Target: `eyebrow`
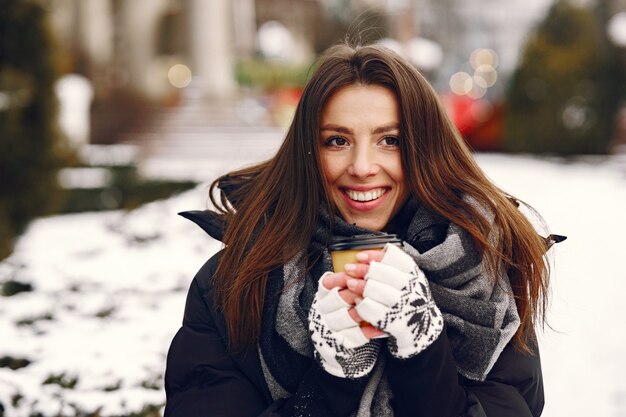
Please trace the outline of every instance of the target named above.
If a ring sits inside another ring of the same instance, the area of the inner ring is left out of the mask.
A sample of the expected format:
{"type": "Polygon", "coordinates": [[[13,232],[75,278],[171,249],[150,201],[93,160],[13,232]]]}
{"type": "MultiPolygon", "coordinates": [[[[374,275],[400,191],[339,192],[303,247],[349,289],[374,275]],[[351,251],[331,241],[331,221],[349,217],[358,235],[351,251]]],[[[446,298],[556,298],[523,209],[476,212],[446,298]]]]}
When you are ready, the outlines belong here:
{"type": "MultiPolygon", "coordinates": [[[[352,130],[346,127],[338,125],[332,124],[327,124],[321,127],[320,131],[331,131],[348,134],[353,134],[352,130]]],[[[380,126],[372,130],[371,133],[376,134],[385,133],[396,130],[400,129],[399,123],[392,123],[392,124],[380,126]]]]}

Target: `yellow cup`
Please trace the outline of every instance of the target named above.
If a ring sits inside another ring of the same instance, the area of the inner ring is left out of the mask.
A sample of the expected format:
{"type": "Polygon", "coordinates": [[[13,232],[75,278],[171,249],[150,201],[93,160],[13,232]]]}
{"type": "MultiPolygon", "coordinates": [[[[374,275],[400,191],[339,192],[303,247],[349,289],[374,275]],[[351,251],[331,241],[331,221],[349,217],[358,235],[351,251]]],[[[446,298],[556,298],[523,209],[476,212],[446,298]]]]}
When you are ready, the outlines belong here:
{"type": "Polygon", "coordinates": [[[331,255],[334,272],[344,272],[344,266],[348,263],[357,263],[356,255],[363,250],[382,250],[387,243],[401,245],[401,240],[394,234],[364,234],[347,237],[334,238],[329,248],[329,251],[331,255]]]}

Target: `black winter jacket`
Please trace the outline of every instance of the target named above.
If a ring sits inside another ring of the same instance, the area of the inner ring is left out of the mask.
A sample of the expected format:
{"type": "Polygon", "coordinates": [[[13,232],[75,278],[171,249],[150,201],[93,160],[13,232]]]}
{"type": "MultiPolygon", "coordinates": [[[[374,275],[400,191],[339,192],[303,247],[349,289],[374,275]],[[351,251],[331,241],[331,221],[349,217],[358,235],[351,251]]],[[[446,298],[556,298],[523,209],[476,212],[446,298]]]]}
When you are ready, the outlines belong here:
{"type": "MultiPolygon", "coordinates": [[[[349,416],[357,405],[360,387],[351,380],[334,377],[313,362],[310,371],[305,374],[297,392],[290,399],[273,401],[264,378],[258,353],[254,351],[247,354],[231,354],[226,347],[226,324],[222,315],[212,308],[211,278],[217,265],[219,255],[215,255],[199,270],[189,289],[182,326],[174,337],[168,354],[165,381],[167,401],[164,417],[253,417],[294,417],[304,415],[314,417],[349,416]],[[325,399],[312,407],[308,403],[311,397],[325,399]],[[305,407],[308,413],[301,414],[305,407]]],[[[387,373],[393,396],[393,406],[396,417],[537,417],[541,415],[544,403],[542,375],[539,354],[530,355],[518,352],[509,344],[501,354],[484,382],[469,380],[458,374],[447,335],[443,332],[436,342],[417,356],[406,360],[398,360],[388,355],[387,373]]]]}

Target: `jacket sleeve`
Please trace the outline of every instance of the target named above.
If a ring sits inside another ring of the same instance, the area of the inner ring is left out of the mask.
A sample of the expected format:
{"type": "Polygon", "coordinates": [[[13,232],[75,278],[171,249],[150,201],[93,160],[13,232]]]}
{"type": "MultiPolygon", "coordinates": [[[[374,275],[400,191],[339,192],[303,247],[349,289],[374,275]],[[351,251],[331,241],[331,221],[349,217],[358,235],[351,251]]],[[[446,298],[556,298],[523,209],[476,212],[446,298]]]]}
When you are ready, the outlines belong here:
{"type": "Polygon", "coordinates": [[[365,381],[337,378],[327,373],[313,361],[310,369],[304,375],[297,391],[288,399],[272,401],[266,386],[259,365],[251,372],[243,372],[227,350],[225,342],[217,326],[209,304],[206,290],[200,280],[207,279],[207,270],[212,271],[212,260],[194,278],[188,293],[183,323],[173,340],[168,353],[165,377],[166,400],[165,417],[253,417],[285,417],[305,415],[313,417],[347,416],[357,407],[365,381]]]}
{"type": "Polygon", "coordinates": [[[458,374],[447,335],[444,331],[436,341],[419,355],[406,360],[398,360],[390,356],[388,368],[389,381],[393,394],[393,403],[395,415],[401,417],[497,417],[505,416],[526,417],[539,417],[543,408],[543,385],[539,355],[529,355],[518,352],[509,343],[484,381],[475,381],[464,378],[458,374]]]}

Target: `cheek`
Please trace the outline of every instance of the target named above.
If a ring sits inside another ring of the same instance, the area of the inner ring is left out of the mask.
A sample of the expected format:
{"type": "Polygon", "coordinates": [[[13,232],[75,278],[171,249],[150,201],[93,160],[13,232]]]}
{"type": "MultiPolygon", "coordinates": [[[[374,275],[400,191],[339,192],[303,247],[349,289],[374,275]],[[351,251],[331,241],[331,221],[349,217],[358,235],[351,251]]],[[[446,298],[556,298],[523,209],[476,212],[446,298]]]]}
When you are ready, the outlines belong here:
{"type": "Polygon", "coordinates": [[[396,184],[399,193],[398,197],[400,201],[404,201],[409,194],[409,192],[401,162],[402,161],[398,161],[394,164],[390,168],[388,172],[392,179],[396,184]]]}
{"type": "Polygon", "coordinates": [[[399,183],[403,186],[406,186],[406,183],[404,173],[402,169],[401,168],[397,170],[396,177],[396,178],[399,183]]]}
{"type": "Polygon", "coordinates": [[[321,155],[322,173],[328,184],[331,184],[338,179],[339,176],[341,175],[338,162],[336,159],[322,153],[321,155]]]}
{"type": "Polygon", "coordinates": [[[396,156],[388,161],[387,165],[387,169],[386,169],[388,173],[394,181],[404,186],[404,171],[402,167],[402,162],[400,157],[396,156]]]}

